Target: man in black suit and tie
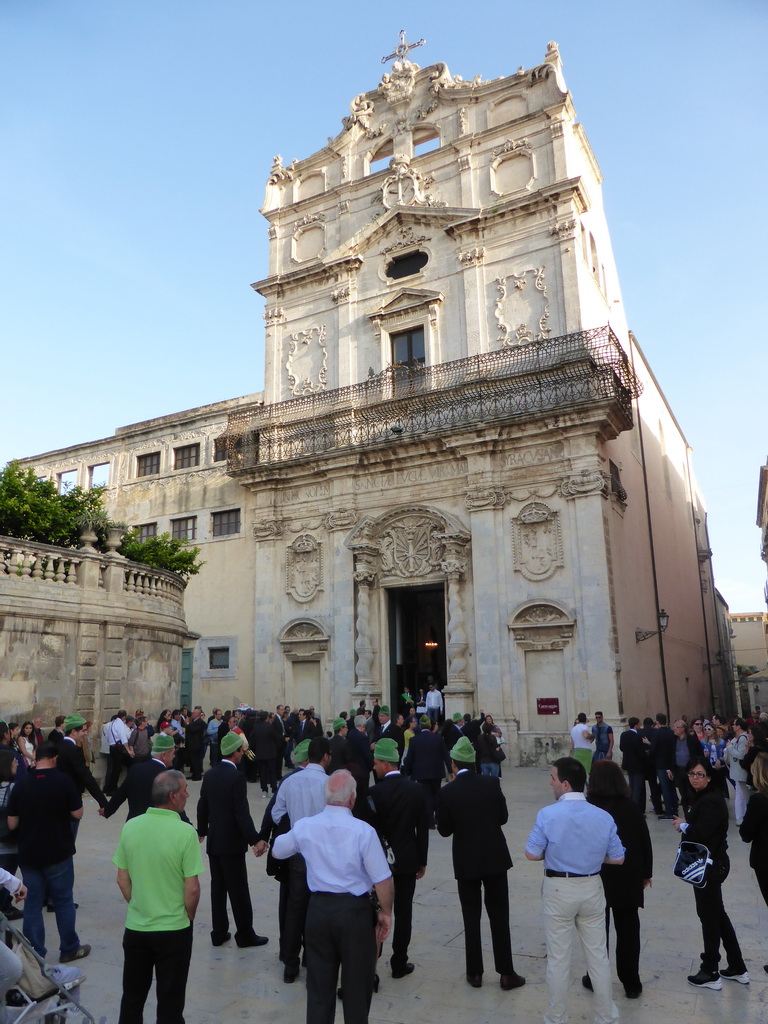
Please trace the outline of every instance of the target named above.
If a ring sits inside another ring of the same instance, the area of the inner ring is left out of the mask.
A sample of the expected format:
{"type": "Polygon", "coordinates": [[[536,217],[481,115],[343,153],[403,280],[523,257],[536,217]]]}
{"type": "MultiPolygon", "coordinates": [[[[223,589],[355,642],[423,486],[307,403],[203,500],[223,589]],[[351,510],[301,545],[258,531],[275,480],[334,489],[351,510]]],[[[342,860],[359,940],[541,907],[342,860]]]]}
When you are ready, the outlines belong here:
{"type": "Polygon", "coordinates": [[[373,768],[373,758],[369,739],[366,728],[367,719],[362,715],[357,715],[354,720],[354,728],[349,730],[347,740],[350,763],[358,765],[360,769],[360,780],[358,784],[358,789],[363,795],[367,794],[370,773],[373,768]]]}
{"type": "Polygon", "coordinates": [[[410,742],[403,764],[403,771],[409,776],[424,787],[426,796],[429,827],[434,829],[435,809],[443,777],[451,772],[451,763],[446,745],[441,735],[437,732],[438,726],[437,721],[433,722],[426,715],[422,715],[419,721],[420,729],[410,742]]]}
{"type": "Polygon", "coordinates": [[[403,729],[390,718],[390,709],[388,705],[384,705],[379,708],[378,717],[379,726],[375,736],[376,740],[383,738],[393,739],[397,745],[399,756],[402,757],[404,750],[404,736],[403,729]]]}
{"type": "Polygon", "coordinates": [[[402,978],[414,972],[414,965],[407,960],[412,928],[412,906],[416,880],[421,879],[426,871],[429,832],[424,789],[402,776],[398,770],[399,754],[396,740],[384,737],[376,743],[373,753],[375,773],[380,782],[371,789],[369,796],[376,815],[374,825],[392,853],[388,855],[394,883],[394,928],[390,963],[393,978],[402,978]]]}
{"type": "Polygon", "coordinates": [[[628,729],[620,735],[619,746],[622,753],[622,769],[627,772],[631,799],[638,807],[641,812],[645,814],[646,800],[645,777],[646,748],[642,738],[637,730],[641,720],[636,717],[631,717],[628,721],[628,729]]]}
{"type": "Polygon", "coordinates": [[[208,836],[207,849],[210,865],[212,922],[211,941],[214,946],[220,946],[230,938],[227,900],[229,896],[236,927],[235,940],[239,947],[259,946],[268,943],[268,938],[256,934],[253,928],[253,912],[248,884],[245,855],[249,845],[256,856],[259,836],[249,812],[246,776],[237,769],[243,754],[244,737],[236,732],[228,732],[221,742],[222,761],[204,774],[197,811],[197,832],[200,837],[208,836]]]}
{"type": "Polygon", "coordinates": [[[333,720],[333,736],[330,740],[330,746],[331,758],[329,768],[329,774],[343,767],[351,760],[349,753],[347,739],[348,730],[346,719],[339,717],[333,720]]]}
{"type": "MultiPolygon", "coordinates": [[[[57,768],[71,777],[81,795],[86,788],[102,809],[107,806],[108,801],[86,764],[82,748],[77,743],[83,734],[87,721],[80,715],[75,713],[68,716],[62,724],[64,737],[59,746],[57,768]]],[[[75,834],[78,826],[75,825],[75,834]]]]}
{"type": "MultiPolygon", "coordinates": [[[[152,804],[151,793],[154,780],[158,775],[172,767],[176,748],[172,737],[160,732],[153,736],[151,757],[149,761],[133,765],[122,783],[106,805],[98,813],[105,818],[110,818],[127,799],[128,805],[128,813],[126,821],[145,813],[152,804]]],[[[185,822],[191,823],[183,809],[180,815],[185,822]]]]}
{"type": "Polygon", "coordinates": [[[498,779],[475,773],[475,749],[465,736],[452,747],[451,755],[455,780],[443,788],[439,795],[437,810],[437,828],[442,836],[453,836],[453,861],[465,931],[466,976],[470,985],[478,988],[482,985],[483,965],[480,924],[483,892],[491,930],[495,965],[503,991],[521,987],[526,981],[514,971],[511,950],[507,874],[512,863],[502,828],[508,819],[507,805],[498,779]]]}

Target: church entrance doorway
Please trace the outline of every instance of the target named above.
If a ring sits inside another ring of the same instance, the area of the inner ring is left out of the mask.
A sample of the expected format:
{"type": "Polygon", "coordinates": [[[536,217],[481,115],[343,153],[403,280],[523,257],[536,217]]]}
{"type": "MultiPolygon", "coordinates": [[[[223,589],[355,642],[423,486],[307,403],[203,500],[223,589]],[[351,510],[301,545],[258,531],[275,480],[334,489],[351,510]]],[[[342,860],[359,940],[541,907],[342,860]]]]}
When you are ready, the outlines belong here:
{"type": "Polygon", "coordinates": [[[400,695],[407,689],[416,699],[420,690],[427,690],[432,680],[441,690],[447,681],[446,642],[446,607],[445,584],[438,583],[387,589],[388,601],[390,684],[388,698],[393,710],[402,704],[400,695]]]}

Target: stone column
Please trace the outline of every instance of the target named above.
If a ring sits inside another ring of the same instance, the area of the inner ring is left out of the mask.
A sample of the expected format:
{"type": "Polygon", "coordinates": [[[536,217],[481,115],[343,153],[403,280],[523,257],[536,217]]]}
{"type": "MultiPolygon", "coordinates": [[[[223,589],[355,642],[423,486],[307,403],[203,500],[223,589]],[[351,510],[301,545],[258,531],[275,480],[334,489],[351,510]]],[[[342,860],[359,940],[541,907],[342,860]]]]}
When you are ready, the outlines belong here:
{"type": "Polygon", "coordinates": [[[357,604],[355,626],[356,633],[355,640],[356,668],[355,691],[366,695],[374,688],[373,663],[376,652],[371,631],[370,614],[371,589],[375,587],[377,578],[374,568],[375,553],[371,550],[357,551],[356,552],[356,569],[353,577],[357,586],[357,604]]]}

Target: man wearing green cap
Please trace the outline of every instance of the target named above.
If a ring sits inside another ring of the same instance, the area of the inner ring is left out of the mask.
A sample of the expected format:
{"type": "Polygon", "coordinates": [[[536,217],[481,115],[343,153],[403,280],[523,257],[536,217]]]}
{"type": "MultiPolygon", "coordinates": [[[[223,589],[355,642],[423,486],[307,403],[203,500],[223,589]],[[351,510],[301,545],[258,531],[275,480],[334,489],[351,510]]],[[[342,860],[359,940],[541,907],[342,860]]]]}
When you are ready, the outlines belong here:
{"type": "Polygon", "coordinates": [[[479,988],[482,984],[483,964],[481,937],[481,915],[483,896],[490,925],[495,966],[503,991],[525,985],[525,980],[514,971],[511,949],[507,873],[512,863],[502,827],[508,820],[507,805],[498,779],[477,774],[475,770],[475,750],[467,737],[461,737],[451,751],[455,779],[440,791],[437,810],[437,828],[442,836],[453,836],[452,855],[465,932],[466,977],[470,986],[479,988]]]}
{"type": "MultiPolygon", "coordinates": [[[[83,751],[78,742],[83,735],[86,724],[86,720],[80,714],[74,713],[66,718],[63,724],[64,738],[60,744],[57,765],[58,769],[72,779],[81,795],[86,788],[101,808],[106,808],[108,801],[86,764],[83,751]]],[[[75,835],[80,821],[74,823],[75,835]]]]}
{"type": "MultiPolygon", "coordinates": [[[[99,814],[107,819],[127,800],[128,804],[128,813],[126,821],[145,813],[151,805],[151,793],[154,780],[158,775],[172,767],[175,753],[175,746],[173,738],[163,733],[156,733],[152,739],[151,760],[133,765],[126,777],[105,807],[100,809],[99,814]]],[[[185,811],[181,811],[182,821],[190,823],[185,811]]]]}
{"type": "Polygon", "coordinates": [[[341,768],[350,761],[347,739],[348,729],[346,719],[339,717],[333,721],[333,736],[330,741],[331,758],[330,762],[329,771],[332,772],[341,768]]]}
{"type": "Polygon", "coordinates": [[[379,708],[378,718],[379,722],[378,730],[375,736],[376,740],[383,738],[388,738],[394,740],[397,745],[399,756],[402,757],[404,750],[404,733],[402,727],[391,719],[390,714],[390,709],[388,705],[384,705],[379,708]]]}
{"type": "Polygon", "coordinates": [[[246,776],[238,768],[244,752],[244,735],[231,731],[220,741],[221,761],[204,774],[197,810],[197,832],[200,837],[206,837],[211,877],[211,941],[214,946],[220,946],[231,938],[226,902],[229,897],[236,928],[235,939],[238,948],[265,945],[269,938],[255,934],[253,926],[253,914],[246,867],[246,851],[250,845],[255,855],[259,836],[249,811],[246,776]]]}
{"type": "Polygon", "coordinates": [[[380,782],[370,790],[369,797],[376,815],[374,825],[389,850],[388,856],[394,884],[394,926],[390,964],[393,978],[402,978],[414,972],[414,965],[408,962],[408,950],[412,928],[412,906],[416,881],[424,876],[426,869],[429,833],[426,801],[423,787],[407,779],[398,771],[399,753],[395,739],[383,737],[374,746],[374,771],[380,782]]]}

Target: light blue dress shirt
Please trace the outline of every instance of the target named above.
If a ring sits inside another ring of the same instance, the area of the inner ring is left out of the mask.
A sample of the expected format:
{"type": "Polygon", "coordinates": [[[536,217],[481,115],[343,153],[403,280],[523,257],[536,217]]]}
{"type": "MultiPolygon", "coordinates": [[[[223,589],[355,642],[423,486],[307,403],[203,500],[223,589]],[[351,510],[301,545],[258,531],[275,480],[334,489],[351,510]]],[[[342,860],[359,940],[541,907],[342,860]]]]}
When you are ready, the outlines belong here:
{"type": "Polygon", "coordinates": [[[563,793],[556,803],[540,809],[526,845],[526,851],[535,857],[544,854],[545,869],[584,875],[597,874],[607,856],[613,860],[619,860],[625,855],[625,849],[619,840],[614,820],[607,812],[587,802],[584,793],[563,793]]]}

